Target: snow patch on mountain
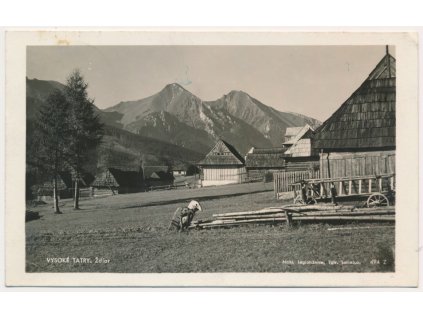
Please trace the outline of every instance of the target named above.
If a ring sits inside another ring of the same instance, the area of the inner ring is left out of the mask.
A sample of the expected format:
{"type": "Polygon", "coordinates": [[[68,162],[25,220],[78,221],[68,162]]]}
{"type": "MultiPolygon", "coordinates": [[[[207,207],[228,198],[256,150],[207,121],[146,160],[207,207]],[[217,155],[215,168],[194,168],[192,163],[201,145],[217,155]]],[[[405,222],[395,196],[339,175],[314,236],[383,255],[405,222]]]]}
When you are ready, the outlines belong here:
{"type": "Polygon", "coordinates": [[[213,128],[214,126],[213,122],[205,113],[203,108],[205,107],[209,109],[210,110],[209,106],[207,105],[201,104],[199,108],[199,115],[200,119],[204,122],[205,125],[205,129],[210,135],[215,136],[216,136],[213,128]]]}

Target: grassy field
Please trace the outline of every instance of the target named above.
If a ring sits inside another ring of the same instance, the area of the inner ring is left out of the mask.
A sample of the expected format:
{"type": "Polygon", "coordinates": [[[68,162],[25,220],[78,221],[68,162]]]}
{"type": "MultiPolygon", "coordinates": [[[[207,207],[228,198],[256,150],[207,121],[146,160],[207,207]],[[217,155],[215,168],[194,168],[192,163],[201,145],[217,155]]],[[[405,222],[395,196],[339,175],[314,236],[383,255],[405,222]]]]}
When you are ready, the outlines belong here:
{"type": "Polygon", "coordinates": [[[169,232],[167,228],[175,209],[186,204],[191,199],[199,200],[205,211],[196,215],[196,219],[208,219],[215,213],[231,212],[260,209],[285,203],[274,199],[271,184],[257,183],[210,188],[173,190],[121,195],[81,200],[81,210],[74,211],[70,200],[61,201],[63,214],[55,215],[50,204],[30,208],[40,213],[41,218],[26,223],[26,269],[30,272],[175,272],[351,272],[394,271],[393,255],[395,226],[390,223],[303,224],[288,228],[283,225],[254,225],[225,229],[193,230],[188,233],[169,232]]]}

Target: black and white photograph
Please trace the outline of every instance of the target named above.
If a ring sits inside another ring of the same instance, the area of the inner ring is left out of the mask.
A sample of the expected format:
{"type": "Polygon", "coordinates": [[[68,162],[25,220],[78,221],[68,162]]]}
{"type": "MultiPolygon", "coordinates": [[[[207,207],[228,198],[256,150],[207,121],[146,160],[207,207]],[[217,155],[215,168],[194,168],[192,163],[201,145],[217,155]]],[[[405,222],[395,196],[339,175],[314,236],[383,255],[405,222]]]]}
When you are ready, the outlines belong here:
{"type": "MultiPolygon", "coordinates": [[[[23,214],[24,270],[26,274],[108,273],[133,274],[281,274],[326,273],[398,275],[398,254],[403,251],[398,245],[398,214],[398,206],[397,185],[402,146],[397,142],[397,85],[404,82],[396,65],[403,63],[395,41],[378,41],[374,44],[318,44],[208,44],[139,44],[126,45],[74,44],[68,39],[55,37],[56,45],[26,45],[24,73],[19,81],[25,81],[24,147],[25,175],[20,204],[25,210],[12,212],[23,214]]],[[[412,218],[418,214],[411,208],[412,218]]]]}

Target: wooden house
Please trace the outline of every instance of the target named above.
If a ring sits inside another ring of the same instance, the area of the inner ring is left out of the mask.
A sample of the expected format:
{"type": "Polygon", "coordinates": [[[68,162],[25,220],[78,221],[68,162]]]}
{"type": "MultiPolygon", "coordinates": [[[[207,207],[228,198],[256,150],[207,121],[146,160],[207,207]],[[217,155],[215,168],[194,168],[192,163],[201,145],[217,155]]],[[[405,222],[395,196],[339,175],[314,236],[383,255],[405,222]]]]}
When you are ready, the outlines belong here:
{"type": "Polygon", "coordinates": [[[275,172],[288,171],[315,171],[319,169],[319,157],[317,152],[312,146],[314,129],[310,125],[306,124],[305,126],[299,127],[288,127],[285,136],[287,137],[280,148],[253,148],[246,154],[246,167],[249,179],[258,179],[275,172]]]}
{"type": "MultiPolygon", "coordinates": [[[[53,190],[54,186],[53,180],[49,180],[40,185],[36,185],[32,186],[32,191],[36,194],[37,200],[42,201],[49,201],[53,199],[53,190]]],[[[63,199],[72,197],[72,191],[70,190],[72,186],[72,182],[71,178],[68,179],[66,173],[60,173],[56,178],[57,183],[58,197],[63,199]]]]}
{"type": "Polygon", "coordinates": [[[387,48],[386,54],[358,89],[341,105],[339,109],[316,130],[314,140],[314,147],[320,154],[320,169],[322,177],[339,177],[389,174],[395,172],[395,136],[396,118],[395,114],[396,88],[396,75],[395,58],[390,55],[387,48]]]}
{"type": "Polygon", "coordinates": [[[287,142],[291,140],[297,136],[299,134],[303,127],[301,126],[299,127],[287,127],[286,130],[283,143],[287,142]]]}
{"type": "Polygon", "coordinates": [[[115,168],[107,168],[102,172],[97,175],[93,183],[92,182],[93,194],[94,196],[99,195],[114,194],[129,193],[144,191],[143,174],[141,169],[137,170],[126,170],[115,168]]]}
{"type": "Polygon", "coordinates": [[[314,129],[310,125],[306,124],[305,126],[301,127],[287,127],[288,136],[292,134],[288,132],[291,128],[295,128],[296,134],[292,136],[283,143],[283,145],[286,149],[284,154],[285,166],[285,171],[315,171],[319,169],[319,156],[317,151],[313,146],[313,137],[314,129]]]}
{"type": "Polygon", "coordinates": [[[201,162],[197,163],[201,170],[202,186],[208,186],[217,185],[234,184],[243,182],[246,178],[245,161],[235,148],[224,140],[220,139],[201,162]]]}
{"type": "Polygon", "coordinates": [[[169,167],[165,166],[146,166],[143,168],[144,174],[144,183],[147,189],[162,188],[168,186],[172,186],[175,179],[171,171],[169,171],[169,167]]]}
{"type": "MultiPolygon", "coordinates": [[[[285,152],[285,156],[296,157],[309,157],[315,155],[315,151],[312,146],[312,137],[314,130],[310,125],[306,124],[306,125],[302,127],[298,130],[296,135],[292,136],[290,139],[286,140],[283,144],[284,147],[289,148],[285,152]]],[[[297,128],[299,127],[294,127],[297,128]]]]}
{"type": "Polygon", "coordinates": [[[182,176],[186,176],[187,172],[187,168],[186,165],[180,164],[176,165],[174,165],[171,170],[174,177],[182,176]]]}
{"type": "MultiPolygon", "coordinates": [[[[60,199],[72,198],[74,195],[75,180],[74,173],[67,171],[60,171],[57,177],[57,183],[58,195],[60,199]]],[[[53,199],[53,180],[49,180],[40,185],[35,185],[31,187],[36,196],[39,200],[49,200],[53,199]]],[[[78,183],[79,189],[87,189],[94,179],[94,177],[89,173],[85,172],[81,174],[78,183]]]]}
{"type": "Polygon", "coordinates": [[[261,180],[266,180],[266,176],[272,175],[273,172],[286,170],[285,169],[286,164],[284,155],[287,149],[283,147],[277,148],[258,148],[252,147],[246,155],[245,160],[245,164],[249,182],[250,181],[261,180]]]}

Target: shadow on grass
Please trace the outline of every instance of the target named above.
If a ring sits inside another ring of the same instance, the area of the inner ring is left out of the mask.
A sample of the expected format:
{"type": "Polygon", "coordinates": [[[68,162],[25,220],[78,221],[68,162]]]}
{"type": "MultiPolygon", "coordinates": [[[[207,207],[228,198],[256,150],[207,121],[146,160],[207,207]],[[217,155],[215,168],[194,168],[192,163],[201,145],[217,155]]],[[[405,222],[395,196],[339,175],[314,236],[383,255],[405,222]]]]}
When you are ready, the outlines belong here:
{"type": "Polygon", "coordinates": [[[41,219],[42,215],[41,217],[38,212],[35,212],[30,210],[26,210],[25,218],[25,222],[29,222],[35,220],[41,219]]]}
{"type": "Polygon", "coordinates": [[[395,221],[394,219],[390,220],[380,220],[376,219],[372,220],[355,220],[351,219],[339,220],[322,220],[324,219],[316,220],[295,220],[295,217],[292,224],[295,225],[299,227],[302,225],[311,224],[317,224],[326,225],[324,224],[335,226],[340,225],[338,226],[349,225],[356,225],[356,226],[364,224],[388,224],[394,226],[395,226],[395,221]]]}
{"type": "Polygon", "coordinates": [[[186,198],[170,200],[166,200],[146,203],[144,204],[140,204],[123,207],[122,208],[122,209],[126,209],[146,207],[158,206],[174,204],[179,203],[185,203],[191,201],[189,200],[205,201],[217,199],[227,198],[246,195],[252,194],[256,194],[265,192],[274,191],[271,189],[269,190],[261,190],[250,192],[235,193],[231,194],[216,195],[194,196],[191,198],[186,198]]]}
{"type": "MultiPolygon", "coordinates": [[[[345,196],[341,196],[336,198],[336,201],[338,205],[343,205],[347,204],[348,205],[352,205],[361,208],[366,206],[367,198],[368,200],[368,195],[349,195],[345,196]]],[[[318,203],[331,203],[331,198],[320,198],[322,199],[317,199],[318,203]]]]}

